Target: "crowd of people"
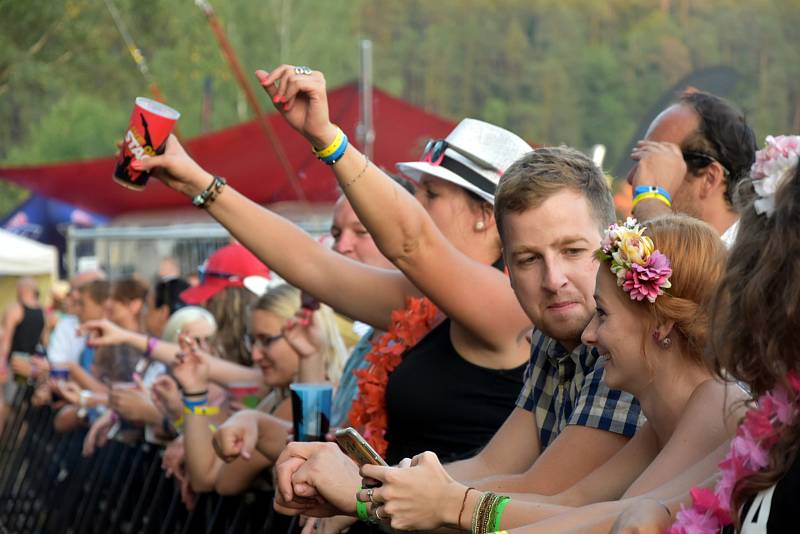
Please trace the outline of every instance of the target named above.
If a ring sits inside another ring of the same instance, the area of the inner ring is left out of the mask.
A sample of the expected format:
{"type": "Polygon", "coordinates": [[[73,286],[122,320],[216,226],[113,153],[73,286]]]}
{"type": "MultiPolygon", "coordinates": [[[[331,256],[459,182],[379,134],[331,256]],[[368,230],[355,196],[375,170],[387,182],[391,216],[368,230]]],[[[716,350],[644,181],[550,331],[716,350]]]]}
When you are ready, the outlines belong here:
{"type": "Polygon", "coordinates": [[[164,469],[181,482],[183,501],[191,508],[197,493],[239,494],[251,487],[276,487],[275,510],[301,518],[306,532],[451,529],[474,532],[635,533],[792,532],[791,508],[799,490],[800,360],[790,337],[800,324],[800,164],[800,136],[769,137],[761,150],[743,113],[730,101],[697,90],[683,95],[658,115],[631,154],[632,216],[618,219],[605,174],[582,152],[562,145],[534,149],[511,131],[466,118],[444,139],[430,140],[419,160],[397,164],[413,187],[387,174],[356,149],[330,118],[323,73],[287,64],[256,76],[276,108],[331,170],[342,190],[331,224],[332,250],[195,163],[173,136],[162,154],[131,163],[188,197],[225,227],[236,241],[210,255],[194,288],[170,270],[151,287],[134,277],[108,281],[101,272],[80,273],[72,279],[56,321],[41,311],[31,281],[20,281],[18,302],[6,312],[0,357],[16,374],[37,380],[36,402],[59,409],[54,423],[60,433],[88,426],[83,453],[89,456],[109,439],[145,440],[165,447],[164,469]],[[330,426],[358,429],[388,465],[358,464],[333,442],[293,442],[290,384],[326,382],[335,388],[330,426]],[[38,351],[47,356],[8,356],[38,351]]]}

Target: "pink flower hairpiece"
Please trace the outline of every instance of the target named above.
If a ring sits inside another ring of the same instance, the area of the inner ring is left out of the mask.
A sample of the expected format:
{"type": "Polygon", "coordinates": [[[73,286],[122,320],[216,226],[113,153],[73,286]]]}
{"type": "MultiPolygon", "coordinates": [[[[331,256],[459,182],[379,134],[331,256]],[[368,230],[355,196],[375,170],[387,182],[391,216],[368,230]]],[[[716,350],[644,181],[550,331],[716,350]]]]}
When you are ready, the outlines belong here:
{"type": "Polygon", "coordinates": [[[610,263],[611,272],[616,276],[618,286],[628,293],[632,300],[639,301],[647,299],[651,304],[671,286],[669,279],[673,271],[668,258],[654,247],[652,240],[643,234],[646,228],[641,226],[634,218],[628,217],[624,224],[612,224],[606,232],[600,248],[595,255],[599,260],[610,263]]]}
{"type": "Polygon", "coordinates": [[[755,191],[758,197],[753,204],[757,213],[771,216],[774,211],[774,195],[782,183],[797,165],[800,154],[800,136],[767,136],[764,148],[756,152],[756,159],[751,168],[751,177],[755,191]]]}

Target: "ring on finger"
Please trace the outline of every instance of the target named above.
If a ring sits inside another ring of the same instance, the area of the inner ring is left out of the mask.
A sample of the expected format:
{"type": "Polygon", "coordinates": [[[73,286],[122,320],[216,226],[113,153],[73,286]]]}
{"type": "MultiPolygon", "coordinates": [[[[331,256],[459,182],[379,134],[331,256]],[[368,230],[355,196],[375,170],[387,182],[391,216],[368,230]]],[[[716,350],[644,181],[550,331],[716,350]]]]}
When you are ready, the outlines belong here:
{"type": "Polygon", "coordinates": [[[309,75],[313,72],[312,71],[309,67],[305,66],[295,66],[294,69],[295,74],[302,75],[309,75]]]}
{"type": "Polygon", "coordinates": [[[382,506],[377,506],[375,509],[374,513],[376,518],[379,520],[382,520],[386,518],[380,514],[382,506]]]}
{"type": "Polygon", "coordinates": [[[374,488],[368,488],[367,491],[367,498],[369,502],[374,502],[373,500],[373,496],[374,488]]]}

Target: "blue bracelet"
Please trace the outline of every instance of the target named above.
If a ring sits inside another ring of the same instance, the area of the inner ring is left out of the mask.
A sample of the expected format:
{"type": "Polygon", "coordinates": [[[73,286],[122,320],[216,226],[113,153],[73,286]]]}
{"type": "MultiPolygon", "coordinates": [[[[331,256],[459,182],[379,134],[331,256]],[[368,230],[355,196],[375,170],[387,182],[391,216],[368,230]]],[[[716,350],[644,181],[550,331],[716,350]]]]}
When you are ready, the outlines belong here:
{"type": "Polygon", "coordinates": [[[205,396],[195,401],[190,400],[185,397],[182,399],[184,406],[190,410],[192,410],[194,407],[206,405],[208,404],[208,398],[209,397],[205,396]]]}
{"type": "Polygon", "coordinates": [[[637,186],[633,191],[633,198],[636,198],[638,195],[646,193],[655,193],[659,194],[663,196],[671,203],[672,201],[671,196],[664,188],[657,186],[646,186],[637,186]]]}
{"type": "Polygon", "coordinates": [[[349,143],[347,135],[343,134],[342,142],[340,146],[334,153],[329,156],[325,158],[320,158],[324,163],[328,165],[332,165],[336,163],[340,159],[344,153],[349,143]]]}

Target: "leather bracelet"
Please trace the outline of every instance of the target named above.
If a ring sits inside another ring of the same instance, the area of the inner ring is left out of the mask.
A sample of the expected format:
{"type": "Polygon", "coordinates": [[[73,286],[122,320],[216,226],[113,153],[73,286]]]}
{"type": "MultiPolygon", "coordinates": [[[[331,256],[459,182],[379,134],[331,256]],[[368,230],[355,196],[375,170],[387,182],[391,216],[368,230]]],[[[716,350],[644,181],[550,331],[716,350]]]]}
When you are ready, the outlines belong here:
{"type": "Polygon", "coordinates": [[[192,204],[196,207],[202,209],[207,209],[220,193],[227,183],[225,179],[215,175],[213,180],[205,190],[192,198],[192,204]]]}
{"type": "Polygon", "coordinates": [[[467,498],[468,495],[470,491],[476,489],[472,487],[468,487],[465,491],[460,510],[458,517],[458,521],[456,525],[457,529],[461,529],[461,524],[462,516],[464,511],[467,498]]]}
{"type": "Polygon", "coordinates": [[[184,397],[192,397],[203,396],[207,396],[209,392],[208,393],[208,389],[197,392],[188,392],[184,390],[181,388],[182,389],[182,393],[184,397]]]}

